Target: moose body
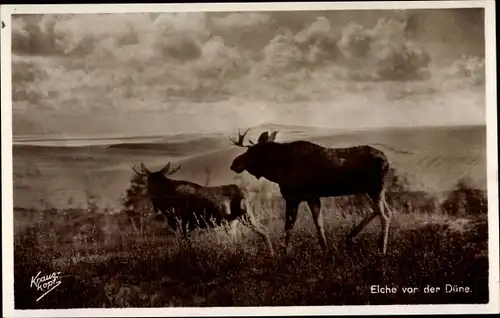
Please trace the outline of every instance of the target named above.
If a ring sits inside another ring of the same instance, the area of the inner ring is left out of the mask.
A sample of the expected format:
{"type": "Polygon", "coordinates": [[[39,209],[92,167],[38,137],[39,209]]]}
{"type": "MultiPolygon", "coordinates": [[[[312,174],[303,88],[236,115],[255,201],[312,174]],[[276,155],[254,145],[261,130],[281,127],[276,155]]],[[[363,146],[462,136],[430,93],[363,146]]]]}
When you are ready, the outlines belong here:
{"type": "Polygon", "coordinates": [[[320,197],[335,197],[347,195],[366,194],[370,199],[374,213],[366,217],[350,234],[348,238],[353,238],[374,218],[378,215],[382,218],[383,229],[381,237],[381,246],[384,254],[386,249],[391,212],[386,205],[384,189],[389,167],[388,159],[382,151],[367,145],[344,148],[328,148],[306,141],[296,141],[285,143],[274,143],[276,132],[272,134],[273,138],[269,138],[266,131],[259,137],[259,141],[248,146],[243,146],[243,139],[248,130],[243,135],[239,134],[239,141],[232,140],[235,145],[249,148],[246,152],[234,159],[230,169],[239,174],[245,170],[257,178],[263,177],[278,184],[282,195],[286,203],[285,240],[285,246],[288,251],[291,234],[297,215],[298,206],[303,200],[308,203],[318,232],[320,245],[327,251],[326,239],[324,234],[323,219],[321,213],[320,197]]]}
{"type": "Polygon", "coordinates": [[[155,211],[163,214],[171,228],[176,231],[180,225],[185,238],[195,229],[212,228],[220,226],[229,221],[234,229],[238,220],[262,236],[273,253],[269,237],[261,225],[256,222],[251,212],[246,191],[234,184],[206,187],[193,182],[169,179],[165,176],[172,174],[179,170],[180,166],[170,172],[170,162],[164,168],[156,172],[151,172],[141,163],[141,173],[134,169],[136,173],[147,177],[147,184],[148,194],[155,211]]]}
{"type": "MultiPolygon", "coordinates": [[[[296,141],[288,143],[270,143],[259,145],[263,153],[266,166],[249,166],[247,171],[258,178],[263,177],[278,184],[283,195],[292,195],[298,199],[302,197],[304,201],[308,197],[342,196],[364,192],[380,192],[383,179],[388,169],[388,163],[384,154],[380,151],[369,146],[362,146],[347,148],[325,148],[307,141],[296,141]]],[[[243,162],[235,160],[231,168],[236,172],[240,174],[245,163],[243,158],[243,162]]]]}

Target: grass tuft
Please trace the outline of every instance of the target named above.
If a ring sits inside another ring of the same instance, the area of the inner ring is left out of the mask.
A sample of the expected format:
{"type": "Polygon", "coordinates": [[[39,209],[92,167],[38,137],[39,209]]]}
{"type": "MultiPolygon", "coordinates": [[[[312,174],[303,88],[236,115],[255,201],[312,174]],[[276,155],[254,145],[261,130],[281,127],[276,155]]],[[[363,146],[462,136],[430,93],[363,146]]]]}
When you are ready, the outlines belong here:
{"type": "MultiPolygon", "coordinates": [[[[234,237],[223,229],[196,231],[187,242],[170,230],[162,218],[150,219],[151,208],[145,199],[141,178],[135,178],[127,191],[121,213],[113,214],[94,205],[94,196],[90,194],[88,207],[84,209],[15,209],[15,309],[62,308],[218,306],[272,306],[394,304],[466,304],[488,302],[488,233],[486,196],[463,181],[441,202],[429,193],[415,193],[408,190],[400,178],[393,183],[389,204],[396,210],[391,225],[387,255],[380,255],[378,240],[381,231],[379,221],[375,220],[350,245],[344,241],[347,234],[368,213],[368,206],[362,198],[352,197],[322,199],[329,254],[325,255],[317,244],[316,232],[308,207],[303,203],[299,209],[299,216],[293,232],[291,253],[279,253],[271,257],[264,242],[254,233],[240,224],[234,237]],[[62,284],[38,302],[39,293],[30,287],[30,279],[40,271],[46,275],[58,270],[63,275],[62,284]],[[399,292],[392,294],[371,293],[373,285],[396,287],[399,292]],[[469,287],[470,293],[445,293],[446,284],[469,287]],[[430,294],[422,291],[427,285],[441,288],[441,292],[430,294]],[[403,293],[402,287],[418,287],[417,293],[403,293]]],[[[266,185],[251,192],[253,206],[260,222],[268,228],[274,248],[278,251],[284,240],[284,201],[266,185]]],[[[211,180],[207,171],[207,183],[211,180]]]]}

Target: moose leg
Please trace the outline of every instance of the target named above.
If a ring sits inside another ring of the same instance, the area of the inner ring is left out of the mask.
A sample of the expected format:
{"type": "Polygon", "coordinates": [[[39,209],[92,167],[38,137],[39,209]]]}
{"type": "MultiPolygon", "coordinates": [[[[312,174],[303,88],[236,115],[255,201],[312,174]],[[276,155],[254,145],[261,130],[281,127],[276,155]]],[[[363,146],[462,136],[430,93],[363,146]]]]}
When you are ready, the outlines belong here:
{"type": "Polygon", "coordinates": [[[382,253],[386,254],[388,238],[389,231],[391,218],[392,218],[392,212],[388,207],[386,201],[385,195],[385,191],[383,189],[380,194],[380,197],[378,201],[378,208],[380,212],[381,222],[382,226],[381,239],[380,237],[382,253]],[[383,209],[386,208],[388,209],[383,209]]]}
{"type": "Polygon", "coordinates": [[[230,220],[229,223],[228,228],[229,226],[228,232],[231,236],[237,240],[238,236],[237,238],[238,231],[237,230],[238,220],[230,220]]]}
{"type": "Polygon", "coordinates": [[[299,202],[298,202],[294,200],[286,200],[286,210],[285,231],[285,253],[289,254],[289,248],[292,235],[292,230],[296,221],[299,202]]]}
{"type": "Polygon", "coordinates": [[[313,217],[314,223],[317,229],[319,242],[320,246],[322,247],[325,252],[328,250],[325,236],[324,231],[323,219],[321,211],[321,202],[319,198],[312,198],[314,199],[309,199],[307,202],[311,211],[313,217]]]}
{"type": "Polygon", "coordinates": [[[184,238],[184,239],[188,239],[189,235],[189,227],[188,220],[182,220],[182,234],[184,238]]]}
{"type": "Polygon", "coordinates": [[[368,225],[377,215],[377,213],[376,212],[372,212],[372,213],[366,216],[359,225],[354,228],[348,236],[348,240],[351,240],[360,233],[362,229],[368,225]]]}
{"type": "Polygon", "coordinates": [[[178,223],[179,223],[175,218],[169,217],[167,219],[167,223],[169,224],[173,231],[177,233],[178,229],[178,223]]]}
{"type": "MultiPolygon", "coordinates": [[[[385,200],[385,193],[383,189],[380,193],[376,194],[369,194],[370,202],[374,211],[374,213],[363,221],[362,224],[368,219],[365,225],[370,221],[377,216],[380,216],[381,221],[382,229],[380,237],[380,247],[384,255],[386,252],[388,237],[389,228],[392,215],[392,211],[388,208],[386,212],[384,208],[388,205],[385,200]]],[[[361,230],[360,228],[358,232],[361,230]]]]}
{"type": "Polygon", "coordinates": [[[148,224],[158,216],[163,213],[160,213],[162,212],[155,209],[154,210],[154,211],[148,214],[147,218],[146,219],[146,223],[148,224]]]}
{"type": "Polygon", "coordinates": [[[222,214],[222,217],[227,218],[231,216],[231,212],[230,202],[229,200],[225,200],[220,210],[222,214]]]}
{"type": "Polygon", "coordinates": [[[350,241],[356,236],[380,213],[378,209],[378,206],[374,204],[372,197],[369,194],[368,197],[373,209],[372,213],[367,215],[358,226],[355,227],[347,237],[347,241],[350,241]]]}
{"type": "Polygon", "coordinates": [[[267,244],[271,255],[272,257],[274,254],[274,249],[273,249],[271,241],[269,237],[267,229],[266,229],[258,222],[257,221],[253,211],[250,211],[250,206],[247,200],[245,209],[246,209],[245,213],[242,219],[244,220],[243,224],[247,225],[251,230],[255,232],[264,239],[264,240],[267,244]]]}
{"type": "Polygon", "coordinates": [[[274,250],[268,234],[267,230],[264,229],[262,225],[259,224],[253,220],[247,223],[248,227],[255,232],[260,236],[261,236],[268,246],[271,257],[272,256],[274,255],[274,250]]]}

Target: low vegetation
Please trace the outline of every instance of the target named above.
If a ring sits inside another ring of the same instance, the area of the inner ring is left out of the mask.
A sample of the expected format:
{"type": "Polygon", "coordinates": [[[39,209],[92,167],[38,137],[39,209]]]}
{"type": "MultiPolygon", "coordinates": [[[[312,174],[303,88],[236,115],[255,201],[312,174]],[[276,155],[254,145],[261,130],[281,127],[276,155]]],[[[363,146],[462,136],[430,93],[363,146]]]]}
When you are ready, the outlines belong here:
{"type": "MultiPolygon", "coordinates": [[[[469,186],[467,180],[461,180],[443,201],[428,193],[410,191],[407,180],[394,172],[387,198],[395,213],[391,228],[387,255],[381,256],[377,243],[380,229],[379,221],[374,221],[348,246],[343,239],[365,214],[368,206],[362,198],[350,197],[324,200],[325,226],[330,252],[326,257],[317,244],[316,231],[306,204],[300,206],[290,254],[278,253],[272,258],[260,238],[240,225],[235,237],[222,230],[196,232],[189,241],[184,241],[167,227],[162,217],[153,215],[150,204],[145,195],[143,180],[136,175],[124,195],[122,212],[113,214],[94,205],[90,193],[88,210],[76,209],[15,209],[15,307],[19,309],[40,308],[217,306],[267,306],[317,305],[488,303],[488,235],[486,194],[469,186]],[[40,271],[44,274],[61,271],[63,283],[37,303],[40,292],[30,287],[30,279],[40,271]],[[469,287],[470,293],[445,293],[446,284],[469,287]],[[397,287],[397,293],[373,293],[370,286],[397,287]],[[438,293],[424,293],[426,285],[442,288],[438,293]],[[419,292],[403,293],[403,287],[418,287],[419,292]]],[[[270,183],[263,183],[263,188],[251,190],[254,209],[262,223],[269,229],[272,241],[276,249],[283,241],[284,201],[274,191],[270,183]]],[[[210,180],[207,170],[207,185],[210,180]]]]}

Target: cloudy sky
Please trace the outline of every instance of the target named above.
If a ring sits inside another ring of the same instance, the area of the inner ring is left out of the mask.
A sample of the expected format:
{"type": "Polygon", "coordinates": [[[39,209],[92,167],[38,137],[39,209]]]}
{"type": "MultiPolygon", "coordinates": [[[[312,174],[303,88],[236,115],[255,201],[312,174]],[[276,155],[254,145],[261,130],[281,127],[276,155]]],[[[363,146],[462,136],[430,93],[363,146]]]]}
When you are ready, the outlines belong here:
{"type": "Polygon", "coordinates": [[[222,131],[264,123],[290,124],[342,128],[430,125],[481,124],[485,122],[484,69],[484,34],[482,9],[381,11],[237,12],[49,15],[18,15],[12,17],[12,85],[14,135],[57,135],[61,136],[166,134],[183,132],[222,131]]]}

